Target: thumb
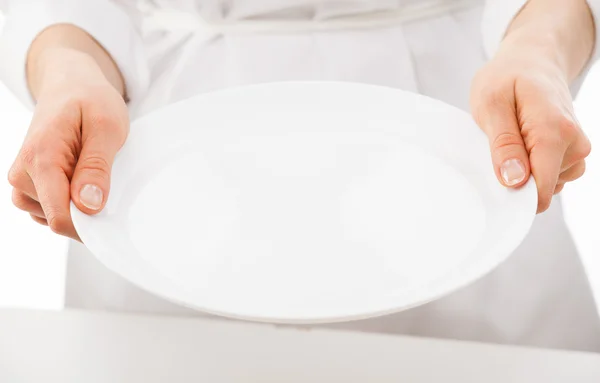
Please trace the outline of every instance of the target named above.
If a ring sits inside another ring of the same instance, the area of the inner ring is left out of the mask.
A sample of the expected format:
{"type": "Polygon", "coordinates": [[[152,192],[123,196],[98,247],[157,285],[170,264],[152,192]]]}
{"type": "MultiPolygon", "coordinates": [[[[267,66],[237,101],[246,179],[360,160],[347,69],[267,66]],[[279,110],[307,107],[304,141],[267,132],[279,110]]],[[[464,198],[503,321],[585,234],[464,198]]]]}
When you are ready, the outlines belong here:
{"type": "Polygon", "coordinates": [[[82,144],[81,151],[71,182],[71,198],[78,209],[87,214],[96,214],[104,208],[109,194],[111,170],[116,155],[125,141],[127,129],[126,127],[118,126],[119,122],[111,123],[107,121],[105,126],[99,126],[98,122],[92,124],[91,129],[86,129],[84,118],[82,132],[82,144]]]}
{"type": "Polygon", "coordinates": [[[477,121],[489,138],[492,159],[497,177],[500,183],[507,187],[516,188],[522,186],[528,179],[530,175],[530,166],[528,152],[525,146],[514,108],[508,101],[506,103],[502,102],[493,103],[479,111],[478,116],[479,121],[477,121]]]}

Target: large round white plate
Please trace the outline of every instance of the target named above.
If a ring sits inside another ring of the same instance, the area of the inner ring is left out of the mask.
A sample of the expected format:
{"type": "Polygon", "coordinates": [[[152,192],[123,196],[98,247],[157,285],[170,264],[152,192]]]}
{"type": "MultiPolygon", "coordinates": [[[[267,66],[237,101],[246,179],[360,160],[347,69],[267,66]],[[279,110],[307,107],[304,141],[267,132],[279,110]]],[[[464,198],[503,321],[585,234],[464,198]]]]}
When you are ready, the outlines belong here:
{"type": "Polygon", "coordinates": [[[385,87],[333,82],[293,82],[248,86],[202,95],[159,110],[134,122],[129,139],[115,161],[110,197],[103,213],[90,217],[71,207],[77,232],[94,255],[109,268],[140,287],[172,301],[202,311],[234,318],[283,323],[319,323],[360,319],[400,311],[436,299],[476,280],[505,260],[524,238],[535,216],[537,201],[534,181],[515,192],[502,187],[495,177],[485,136],[466,113],[429,98],[385,87]]]}

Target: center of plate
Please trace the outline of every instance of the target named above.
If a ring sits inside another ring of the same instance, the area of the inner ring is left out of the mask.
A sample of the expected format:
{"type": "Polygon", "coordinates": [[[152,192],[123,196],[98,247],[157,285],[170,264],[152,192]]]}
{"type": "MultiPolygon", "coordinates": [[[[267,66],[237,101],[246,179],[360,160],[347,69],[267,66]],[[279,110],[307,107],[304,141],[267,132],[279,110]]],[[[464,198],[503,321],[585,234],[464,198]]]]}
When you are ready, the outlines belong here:
{"type": "Polygon", "coordinates": [[[214,303],[225,310],[228,304],[247,307],[250,313],[274,306],[290,311],[309,305],[327,305],[405,292],[431,282],[470,255],[485,229],[485,212],[477,190],[461,173],[414,144],[380,134],[308,133],[254,137],[249,135],[201,150],[186,148],[154,174],[127,211],[131,239],[139,254],[157,270],[179,286],[203,296],[218,296],[214,303]]]}

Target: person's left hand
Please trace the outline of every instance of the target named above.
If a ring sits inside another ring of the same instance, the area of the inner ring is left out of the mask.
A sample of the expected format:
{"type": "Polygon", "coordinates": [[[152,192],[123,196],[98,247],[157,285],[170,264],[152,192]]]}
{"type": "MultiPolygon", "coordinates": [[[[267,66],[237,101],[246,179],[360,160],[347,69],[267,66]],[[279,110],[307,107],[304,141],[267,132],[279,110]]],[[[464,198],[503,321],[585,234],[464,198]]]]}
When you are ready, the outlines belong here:
{"type": "Polygon", "coordinates": [[[564,72],[551,56],[552,52],[544,52],[528,46],[506,45],[498,53],[474,78],[471,93],[471,106],[474,118],[489,138],[495,172],[500,182],[507,187],[517,188],[526,183],[532,173],[536,182],[538,193],[538,214],[548,209],[553,196],[561,191],[566,183],[578,179],[585,171],[585,159],[591,151],[591,145],[578,123],[574,113],[567,77],[564,72]]]}

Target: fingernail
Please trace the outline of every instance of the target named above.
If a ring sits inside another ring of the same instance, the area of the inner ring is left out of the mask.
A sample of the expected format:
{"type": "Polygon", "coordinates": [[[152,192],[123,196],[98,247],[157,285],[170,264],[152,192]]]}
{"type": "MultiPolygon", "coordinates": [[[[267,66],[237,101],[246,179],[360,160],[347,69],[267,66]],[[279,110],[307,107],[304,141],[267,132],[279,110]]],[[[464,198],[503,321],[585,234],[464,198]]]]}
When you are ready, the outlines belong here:
{"type": "Polygon", "coordinates": [[[83,205],[87,208],[93,210],[98,210],[102,207],[103,197],[103,192],[98,186],[90,184],[86,184],[81,188],[80,193],[80,200],[83,205]]]}
{"type": "Polygon", "coordinates": [[[515,159],[509,159],[503,163],[500,169],[501,175],[507,187],[508,186],[513,186],[518,184],[524,180],[525,176],[525,168],[521,160],[515,159]]]}

